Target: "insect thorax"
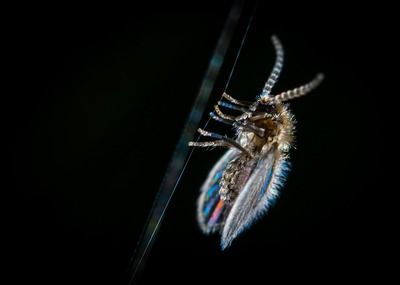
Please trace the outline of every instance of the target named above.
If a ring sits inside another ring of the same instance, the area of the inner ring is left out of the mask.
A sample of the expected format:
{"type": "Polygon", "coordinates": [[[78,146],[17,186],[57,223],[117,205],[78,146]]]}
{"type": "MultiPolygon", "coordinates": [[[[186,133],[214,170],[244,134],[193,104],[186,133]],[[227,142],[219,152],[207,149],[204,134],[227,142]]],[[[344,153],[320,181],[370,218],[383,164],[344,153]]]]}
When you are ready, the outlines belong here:
{"type": "Polygon", "coordinates": [[[259,158],[272,149],[277,152],[276,155],[286,156],[287,153],[293,139],[293,119],[287,108],[282,104],[275,104],[267,106],[257,106],[256,111],[250,113],[248,117],[243,119],[243,123],[247,125],[252,125],[263,131],[262,134],[238,128],[236,141],[253,156],[242,153],[229,162],[223,174],[220,184],[220,190],[219,192],[221,199],[229,203],[233,202],[247,181],[259,158]]]}
{"type": "Polygon", "coordinates": [[[245,124],[251,124],[263,131],[262,134],[255,132],[245,132],[238,128],[237,139],[239,143],[256,157],[272,147],[275,147],[283,152],[287,152],[293,140],[294,120],[286,105],[279,103],[267,104],[263,104],[259,103],[255,105],[255,111],[251,113],[249,117],[245,119],[245,124]]]}

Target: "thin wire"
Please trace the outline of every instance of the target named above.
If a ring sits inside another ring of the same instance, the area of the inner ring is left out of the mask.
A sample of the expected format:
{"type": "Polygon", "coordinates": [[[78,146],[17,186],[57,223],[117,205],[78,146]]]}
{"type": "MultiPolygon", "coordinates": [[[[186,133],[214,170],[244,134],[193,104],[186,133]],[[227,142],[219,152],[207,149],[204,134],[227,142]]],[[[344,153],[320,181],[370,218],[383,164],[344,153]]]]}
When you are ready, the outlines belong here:
{"type": "MultiPolygon", "coordinates": [[[[258,0],[255,5],[253,10],[246,28],[245,33],[243,37],[240,45],[233,65],[226,84],[223,93],[225,93],[228,87],[236,66],[246,39],[247,37],[248,32],[253,20],[256,11],[258,6],[258,0]]],[[[173,192],[174,192],[180,181],[184,173],[192,155],[195,149],[193,146],[190,151],[186,161],[183,167],[174,187],[173,192]]],[[[209,117],[202,129],[205,129],[208,125],[211,119],[211,117],[209,117]]],[[[195,141],[198,142],[201,136],[200,134],[195,141]]],[[[172,194],[169,198],[168,203],[171,198],[172,198],[172,194]]],[[[165,208],[164,211],[165,213],[165,208]]]]}
{"type": "MultiPolygon", "coordinates": [[[[179,174],[170,194],[167,199],[157,220],[156,224],[152,227],[151,222],[152,218],[157,215],[156,211],[157,209],[156,205],[160,200],[161,191],[158,192],[157,196],[147,223],[146,230],[143,232],[147,232],[151,228],[151,234],[147,240],[146,244],[142,252],[139,257],[134,264],[134,270],[132,274],[129,283],[131,285],[138,272],[149,249],[153,242],[162,220],[165,214],[169,204],[178,186],[190,160],[194,152],[194,148],[192,148],[179,174]]],[[[254,8],[248,23],[233,65],[226,84],[224,89],[224,93],[229,86],[229,84],[236,66],[241,52],[248,34],[249,29],[251,25],[258,5],[258,0],[254,8]]],[[[193,108],[190,116],[188,122],[190,122],[193,116],[193,111],[198,112],[196,104],[194,108],[193,108]]],[[[139,251],[142,245],[141,241],[144,241],[143,235],[138,244],[137,251],[139,251]]],[[[239,7],[233,6],[230,17],[234,14],[235,7],[236,7],[236,14],[238,14],[237,8],[239,7]]],[[[219,53],[215,53],[211,62],[210,66],[212,67],[216,56],[219,53]]],[[[180,149],[179,145],[183,140],[186,144],[185,136],[179,141],[177,150],[180,149]]],[[[212,118],[208,118],[203,128],[206,128],[212,118]]],[[[230,41],[230,39],[226,39],[226,34],[224,40],[224,36],[220,37],[225,41],[230,41]]],[[[202,87],[208,83],[210,83],[205,80],[202,85],[202,87]]],[[[221,56],[219,58],[219,63],[222,64],[221,56]]],[[[200,136],[197,136],[196,142],[199,140],[200,136]]],[[[201,88],[199,94],[201,94],[203,88],[201,88]]],[[[238,6],[240,1],[235,4],[238,6]]],[[[216,50],[218,50],[218,44],[216,50]]],[[[160,186],[160,190],[163,188],[160,186]]]]}
{"type": "MultiPolygon", "coordinates": [[[[257,1],[254,7],[247,26],[236,56],[235,60],[225,86],[223,93],[225,93],[226,92],[228,88],[233,74],[237,64],[239,58],[243,47],[246,40],[249,29],[253,21],[254,16],[258,6],[258,1],[257,1]]],[[[182,176],[185,171],[190,159],[191,159],[193,153],[195,149],[196,148],[192,147],[190,152],[179,177],[175,185],[174,189],[175,191],[175,189],[179,183],[182,176]]],[[[211,119],[211,117],[209,117],[202,129],[205,129],[208,125],[211,119]]],[[[201,136],[199,135],[196,140],[196,142],[198,142],[201,136]]]]}
{"type": "Polygon", "coordinates": [[[189,150],[187,144],[194,136],[196,128],[200,121],[220,69],[232,37],[235,28],[238,22],[243,6],[243,0],[237,0],[232,7],[229,13],[211,60],[190,114],[186,122],[181,136],[179,140],[165,174],[164,178],[156,195],[154,202],[142,233],[137,244],[135,253],[131,261],[130,271],[128,276],[129,280],[128,284],[132,284],[135,279],[142,268],[144,264],[169,204],[191,156],[191,152],[186,162],[184,159],[189,150]]]}
{"type": "MultiPolygon", "coordinates": [[[[257,1],[254,7],[250,18],[243,37],[238,51],[233,65],[230,73],[226,84],[224,89],[224,93],[226,92],[228,87],[237,63],[241,52],[244,44],[247,37],[248,32],[251,25],[256,11],[258,6],[258,1],[257,1]]],[[[208,120],[207,125],[209,121],[210,120],[208,120]]]]}

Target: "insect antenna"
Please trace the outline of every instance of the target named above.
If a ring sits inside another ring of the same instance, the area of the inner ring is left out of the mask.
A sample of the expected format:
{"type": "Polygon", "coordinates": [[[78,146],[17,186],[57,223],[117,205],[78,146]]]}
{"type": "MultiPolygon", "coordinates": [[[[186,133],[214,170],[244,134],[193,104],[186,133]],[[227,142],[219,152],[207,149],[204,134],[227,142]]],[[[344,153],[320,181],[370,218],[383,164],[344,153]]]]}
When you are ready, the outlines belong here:
{"type": "Polygon", "coordinates": [[[270,75],[259,97],[268,97],[280,74],[282,70],[284,58],[284,50],[282,45],[280,41],[277,36],[273,35],[271,38],[273,44],[276,52],[276,58],[274,66],[270,75]]]}
{"type": "Polygon", "coordinates": [[[288,91],[283,92],[272,97],[262,97],[261,99],[262,103],[277,102],[283,102],[288,101],[292,99],[300,97],[305,95],[314,89],[321,83],[325,76],[321,73],[319,73],[313,80],[308,83],[301,86],[288,91]]]}

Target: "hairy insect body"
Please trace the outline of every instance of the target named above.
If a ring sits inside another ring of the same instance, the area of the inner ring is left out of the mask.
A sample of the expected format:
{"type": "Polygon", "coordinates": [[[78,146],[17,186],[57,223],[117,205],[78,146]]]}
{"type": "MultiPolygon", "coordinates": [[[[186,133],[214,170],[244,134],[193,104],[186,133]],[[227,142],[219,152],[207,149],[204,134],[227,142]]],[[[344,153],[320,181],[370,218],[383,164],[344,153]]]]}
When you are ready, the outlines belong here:
{"type": "Polygon", "coordinates": [[[259,157],[274,149],[278,151],[276,158],[283,157],[287,157],[287,153],[291,145],[293,138],[293,130],[294,126],[292,117],[286,107],[282,103],[274,104],[272,113],[264,113],[257,111],[258,116],[252,117],[251,113],[244,120],[244,125],[253,124],[264,131],[262,137],[253,132],[243,131],[240,127],[237,131],[238,135],[237,142],[252,155],[250,157],[247,153],[243,153],[229,162],[223,174],[219,184],[220,186],[219,194],[221,199],[227,203],[232,204],[247,181],[251,174],[255,163],[259,157]]]}
{"type": "Polygon", "coordinates": [[[190,142],[189,146],[202,147],[213,147],[220,146],[229,148],[213,167],[201,188],[198,204],[198,220],[200,227],[204,233],[220,232],[221,236],[221,246],[224,250],[238,235],[264,214],[275,201],[284,183],[289,169],[288,152],[293,142],[294,124],[294,117],[289,111],[286,101],[305,95],[319,85],[323,78],[321,73],[314,80],[300,87],[271,96],[270,92],[280,73],[283,62],[283,50],[278,38],[272,38],[277,54],[277,58],[272,72],[265,85],[264,89],[255,102],[240,101],[225,93],[215,107],[215,112],[210,113],[211,118],[219,122],[233,126],[236,131],[236,138],[231,138],[200,129],[198,130],[202,136],[212,138],[217,140],[198,142],[190,142]],[[234,112],[240,111],[240,115],[227,114],[220,110],[218,106],[234,112]]]}

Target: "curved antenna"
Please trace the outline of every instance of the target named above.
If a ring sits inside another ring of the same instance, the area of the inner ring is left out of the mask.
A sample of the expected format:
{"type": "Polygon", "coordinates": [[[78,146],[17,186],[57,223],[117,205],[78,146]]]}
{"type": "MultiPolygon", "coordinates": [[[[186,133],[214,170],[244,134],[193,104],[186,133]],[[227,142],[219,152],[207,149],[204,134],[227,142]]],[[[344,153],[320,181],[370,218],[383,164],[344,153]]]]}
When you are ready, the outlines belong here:
{"type": "Polygon", "coordinates": [[[274,66],[270,75],[263,89],[261,94],[258,96],[261,98],[268,97],[280,74],[283,66],[284,56],[284,52],[283,47],[280,41],[277,36],[273,35],[271,38],[273,44],[276,52],[276,58],[274,66]]]}
{"type": "Polygon", "coordinates": [[[288,91],[283,92],[272,97],[265,97],[261,98],[262,103],[279,102],[284,102],[295,98],[300,97],[305,95],[314,89],[321,83],[325,76],[321,73],[319,73],[313,80],[306,84],[288,91]]]}

